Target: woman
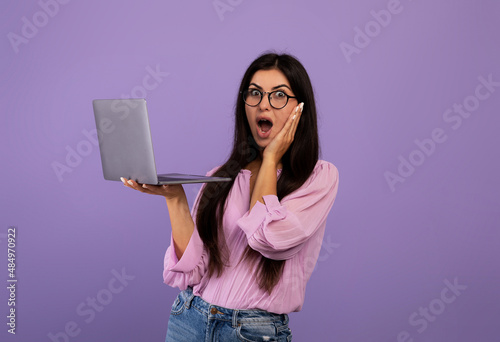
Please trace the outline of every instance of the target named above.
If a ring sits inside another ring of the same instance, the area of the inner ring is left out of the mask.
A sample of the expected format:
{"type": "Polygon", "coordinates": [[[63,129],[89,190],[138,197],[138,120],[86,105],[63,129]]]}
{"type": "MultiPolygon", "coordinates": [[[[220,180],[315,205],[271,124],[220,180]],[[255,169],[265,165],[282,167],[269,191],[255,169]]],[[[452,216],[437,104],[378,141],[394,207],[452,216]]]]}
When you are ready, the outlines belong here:
{"type": "Polygon", "coordinates": [[[288,326],[288,313],[301,310],[303,304],[306,284],[313,270],[318,257],[328,215],[336,196],[338,185],[338,171],[334,165],[318,159],[319,149],[315,103],[313,91],[307,72],[299,61],[292,56],[269,53],[259,57],[250,65],[242,79],[236,103],[234,140],[232,152],[225,164],[210,171],[208,175],[230,177],[233,181],[225,183],[207,183],[201,188],[191,214],[182,185],[155,186],[138,184],[132,180],[121,179],[126,186],[147,193],[166,197],[172,228],[171,243],[165,255],[164,280],[166,284],[183,290],[174,302],[168,324],[166,341],[291,341],[291,332],[288,326]]]}

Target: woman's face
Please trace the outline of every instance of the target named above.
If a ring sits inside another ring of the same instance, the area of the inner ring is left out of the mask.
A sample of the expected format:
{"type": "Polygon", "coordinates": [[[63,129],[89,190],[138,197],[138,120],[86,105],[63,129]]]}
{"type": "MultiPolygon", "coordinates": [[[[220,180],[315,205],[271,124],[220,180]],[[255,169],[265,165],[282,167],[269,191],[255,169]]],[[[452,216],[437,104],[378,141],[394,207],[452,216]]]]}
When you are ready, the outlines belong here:
{"type": "MultiPolygon", "coordinates": [[[[263,94],[261,102],[256,106],[252,107],[245,104],[245,110],[247,118],[254,140],[260,148],[264,149],[280,131],[282,129],[291,113],[298,104],[297,99],[293,98],[289,98],[287,105],[280,109],[276,109],[271,106],[269,102],[269,94],[263,94]]],[[[279,69],[273,69],[269,70],[260,70],[255,73],[252,78],[249,85],[249,90],[259,90],[261,93],[279,91],[291,96],[295,96],[285,75],[279,69]]],[[[281,96],[284,94],[274,92],[273,96],[281,96]]]]}

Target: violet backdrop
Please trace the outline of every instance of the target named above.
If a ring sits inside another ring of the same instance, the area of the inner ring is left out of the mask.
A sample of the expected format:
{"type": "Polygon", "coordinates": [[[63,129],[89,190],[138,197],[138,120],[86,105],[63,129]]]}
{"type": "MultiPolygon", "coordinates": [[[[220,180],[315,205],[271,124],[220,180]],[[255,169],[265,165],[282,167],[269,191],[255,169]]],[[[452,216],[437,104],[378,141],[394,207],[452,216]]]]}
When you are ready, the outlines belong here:
{"type": "MultiPolygon", "coordinates": [[[[492,342],[500,340],[499,212],[500,44],[500,2],[492,0],[261,1],[225,0],[185,1],[104,1],[35,0],[4,3],[0,16],[0,49],[1,163],[0,283],[1,341],[164,341],[170,307],[178,291],[162,283],[163,258],[170,238],[170,223],[164,199],[127,190],[118,182],[103,181],[99,152],[93,134],[92,98],[143,97],[147,98],[158,170],[203,174],[227,158],[233,127],[233,107],[239,82],[249,62],[268,49],[295,54],[307,68],[317,95],[322,158],[336,165],[340,173],[339,193],[328,221],[319,261],[308,285],[304,310],[290,315],[294,341],[422,341],[492,342]],[[16,226],[16,335],[9,333],[7,229],[16,226]]],[[[199,185],[185,186],[191,205],[199,185]]]]}

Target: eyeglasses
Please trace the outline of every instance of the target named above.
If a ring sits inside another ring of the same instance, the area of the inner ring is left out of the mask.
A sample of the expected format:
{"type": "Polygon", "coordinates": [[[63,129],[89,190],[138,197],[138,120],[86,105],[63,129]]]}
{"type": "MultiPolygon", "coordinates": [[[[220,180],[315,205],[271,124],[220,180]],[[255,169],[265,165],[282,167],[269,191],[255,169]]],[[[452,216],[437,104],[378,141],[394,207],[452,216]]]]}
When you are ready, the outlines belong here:
{"type": "Polygon", "coordinates": [[[280,109],[285,107],[287,105],[289,98],[296,98],[295,96],[291,96],[287,94],[282,90],[278,90],[271,92],[262,92],[257,89],[251,88],[242,92],[244,102],[249,106],[254,107],[260,104],[262,100],[264,94],[268,94],[268,99],[271,106],[276,109],[280,109]]]}

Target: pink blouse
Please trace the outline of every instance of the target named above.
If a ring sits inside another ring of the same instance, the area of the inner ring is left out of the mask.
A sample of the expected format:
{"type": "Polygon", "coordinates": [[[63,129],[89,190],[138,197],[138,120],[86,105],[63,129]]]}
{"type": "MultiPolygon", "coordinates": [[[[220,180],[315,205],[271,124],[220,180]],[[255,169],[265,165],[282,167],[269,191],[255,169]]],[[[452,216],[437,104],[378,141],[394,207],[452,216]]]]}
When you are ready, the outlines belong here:
{"type": "MultiPolygon", "coordinates": [[[[212,304],[233,309],[259,309],[279,314],[301,310],[304,300],[306,286],[318,258],[325,229],[327,216],[336,198],[339,176],[337,168],[333,164],[319,160],[308,180],[298,189],[279,201],[276,195],[268,195],[263,197],[265,204],[258,201],[250,211],[250,171],[245,169],[240,171],[228,196],[223,222],[225,237],[229,253],[229,265],[220,277],[209,277],[207,272],[208,254],[198,233],[196,227],[182,257],[178,260],[173,247],[172,239],[165,256],[163,277],[166,284],[183,290],[192,285],[194,294],[212,304]],[[247,245],[268,258],[280,260],[286,260],[283,275],[271,294],[259,288],[254,270],[257,263],[239,262],[247,245]]],[[[192,211],[193,219],[197,208],[195,204],[192,211]]]]}

